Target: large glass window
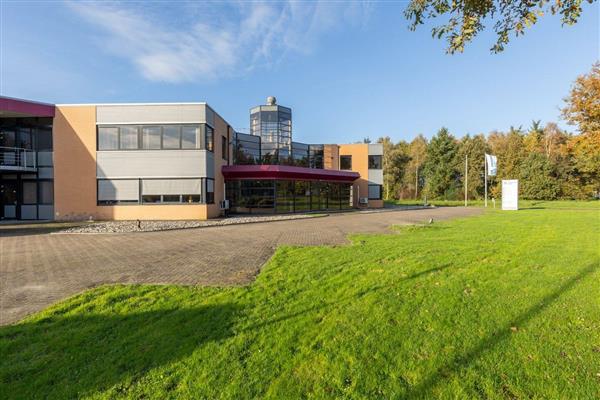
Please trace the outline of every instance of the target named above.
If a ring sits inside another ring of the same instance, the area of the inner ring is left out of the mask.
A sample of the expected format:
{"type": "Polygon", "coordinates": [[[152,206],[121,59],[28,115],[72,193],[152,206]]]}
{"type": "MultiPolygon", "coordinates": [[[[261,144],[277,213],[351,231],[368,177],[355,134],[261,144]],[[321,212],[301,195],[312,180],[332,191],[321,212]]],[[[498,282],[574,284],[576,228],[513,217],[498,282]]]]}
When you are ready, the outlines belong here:
{"type": "Polygon", "coordinates": [[[163,127],[163,149],[180,149],[180,130],[179,126],[167,126],[169,125],[163,127]]]}
{"type": "Polygon", "coordinates": [[[23,181],[22,188],[23,204],[37,204],[37,182],[33,181],[23,181]]]}
{"type": "Polygon", "coordinates": [[[98,127],[98,150],[117,150],[119,147],[119,127],[98,127]]]}
{"type": "Polygon", "coordinates": [[[227,160],[228,160],[228,149],[227,138],[224,136],[222,136],[221,139],[221,151],[222,159],[227,160]]]}
{"type": "Polygon", "coordinates": [[[276,181],[276,211],[281,213],[290,212],[294,212],[294,185],[293,181],[282,180],[280,181],[276,181]]]}
{"type": "Polygon", "coordinates": [[[200,128],[192,126],[183,126],[181,132],[181,144],[183,149],[193,149],[198,148],[198,139],[200,128]]]}
{"type": "Polygon", "coordinates": [[[340,169],[343,170],[351,170],[352,168],[352,156],[350,155],[344,155],[340,156],[340,169]]]}
{"type": "Polygon", "coordinates": [[[205,125],[205,142],[206,150],[210,151],[214,151],[214,132],[213,128],[207,125],[205,125]]]}
{"type": "Polygon", "coordinates": [[[382,169],[382,156],[380,155],[369,155],[368,158],[368,168],[371,169],[382,169]]]}
{"type": "Polygon", "coordinates": [[[53,182],[51,181],[39,181],[39,204],[53,204],[53,182]]]}
{"type": "Polygon", "coordinates": [[[374,185],[370,184],[369,186],[368,184],[368,198],[371,200],[381,200],[382,198],[381,194],[382,190],[382,185],[374,185]]]}
{"type": "Polygon", "coordinates": [[[144,149],[161,149],[161,140],[162,130],[160,126],[150,126],[142,128],[142,143],[144,149]]]}
{"type": "Polygon", "coordinates": [[[128,150],[137,149],[139,148],[138,137],[138,130],[137,126],[121,126],[120,129],[120,149],[128,150]]]}

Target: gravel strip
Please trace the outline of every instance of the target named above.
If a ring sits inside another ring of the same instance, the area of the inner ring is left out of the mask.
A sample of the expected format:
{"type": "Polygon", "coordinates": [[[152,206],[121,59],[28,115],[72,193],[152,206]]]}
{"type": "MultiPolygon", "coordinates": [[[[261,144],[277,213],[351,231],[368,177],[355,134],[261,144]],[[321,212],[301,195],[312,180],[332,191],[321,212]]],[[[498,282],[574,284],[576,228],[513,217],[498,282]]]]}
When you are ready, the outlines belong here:
{"type": "Polygon", "coordinates": [[[52,233],[57,234],[90,234],[119,233],[149,232],[181,229],[200,228],[207,227],[266,222],[312,218],[324,216],[328,214],[301,214],[299,215],[254,216],[242,217],[233,217],[221,219],[190,221],[158,221],[154,220],[146,221],[108,221],[91,223],[86,225],[68,228],[52,233]]]}

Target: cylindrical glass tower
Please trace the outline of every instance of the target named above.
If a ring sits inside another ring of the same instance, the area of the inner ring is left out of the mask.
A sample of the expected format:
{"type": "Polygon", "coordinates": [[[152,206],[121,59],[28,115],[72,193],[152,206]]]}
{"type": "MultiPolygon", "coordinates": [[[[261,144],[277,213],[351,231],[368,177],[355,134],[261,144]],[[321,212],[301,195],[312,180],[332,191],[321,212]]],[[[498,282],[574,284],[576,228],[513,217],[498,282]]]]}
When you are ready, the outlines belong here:
{"type": "Polygon", "coordinates": [[[271,96],[267,98],[267,104],[255,107],[250,110],[250,134],[261,137],[261,164],[288,164],[292,163],[292,124],[291,109],[283,106],[277,105],[275,97],[271,96]]]}

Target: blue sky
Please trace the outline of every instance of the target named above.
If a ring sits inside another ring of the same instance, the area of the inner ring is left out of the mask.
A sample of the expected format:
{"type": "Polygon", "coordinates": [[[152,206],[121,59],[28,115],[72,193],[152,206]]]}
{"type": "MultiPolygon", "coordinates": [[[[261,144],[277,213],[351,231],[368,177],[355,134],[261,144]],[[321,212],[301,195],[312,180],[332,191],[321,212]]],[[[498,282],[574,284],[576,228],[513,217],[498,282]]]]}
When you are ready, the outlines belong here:
{"type": "Polygon", "coordinates": [[[563,100],[576,76],[590,70],[592,63],[600,58],[599,2],[586,6],[578,25],[562,28],[558,17],[545,17],[522,37],[513,39],[503,54],[492,55],[489,50],[495,39],[492,32],[484,32],[461,54],[445,55],[445,42],[431,38],[429,24],[411,33],[402,13],[406,2],[181,2],[126,3],[60,2],[1,1],[1,57],[0,94],[56,103],[206,101],[237,129],[248,129],[248,108],[263,103],[268,95],[276,95],[279,103],[293,108],[294,140],[306,142],[352,142],[367,137],[391,136],[394,140],[409,140],[421,132],[429,138],[443,125],[457,136],[507,129],[511,126],[530,126],[531,120],[558,121],[563,100]]]}

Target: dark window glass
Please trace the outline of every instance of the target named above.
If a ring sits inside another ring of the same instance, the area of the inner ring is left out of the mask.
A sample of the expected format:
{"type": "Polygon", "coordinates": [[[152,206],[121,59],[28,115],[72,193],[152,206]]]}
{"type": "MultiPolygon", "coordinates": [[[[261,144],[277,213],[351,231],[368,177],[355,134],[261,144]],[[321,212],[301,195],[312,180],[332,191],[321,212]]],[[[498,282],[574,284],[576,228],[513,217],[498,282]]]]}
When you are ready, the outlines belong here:
{"type": "Polygon", "coordinates": [[[181,201],[181,196],[179,195],[163,195],[163,202],[168,203],[180,203],[181,201]]]}
{"type": "Polygon", "coordinates": [[[294,185],[293,181],[282,180],[280,181],[276,181],[276,211],[285,213],[290,212],[294,212],[294,185]]]}
{"type": "MultiPolygon", "coordinates": [[[[119,129],[116,127],[98,127],[98,150],[117,150],[119,142],[119,129]]],[[[38,149],[39,147],[39,131],[38,133],[38,149]]]]}
{"type": "Polygon", "coordinates": [[[163,149],[180,149],[180,128],[177,126],[163,126],[163,149]]]}
{"type": "Polygon", "coordinates": [[[135,126],[122,126],[119,128],[120,134],[120,149],[129,150],[134,149],[138,149],[139,145],[138,128],[135,126]]]}
{"type": "Polygon", "coordinates": [[[32,149],[33,147],[31,129],[29,128],[20,128],[19,130],[17,147],[28,149],[32,149]]]}
{"type": "Polygon", "coordinates": [[[35,182],[30,182],[24,181],[22,186],[23,190],[23,204],[36,204],[37,202],[37,183],[35,182]]]}
{"type": "Polygon", "coordinates": [[[350,155],[342,155],[344,156],[340,156],[340,170],[351,170],[352,168],[352,156],[350,155]]]}
{"type": "Polygon", "coordinates": [[[371,169],[382,169],[382,156],[380,155],[370,155],[368,158],[368,168],[371,169]]]}
{"type": "Polygon", "coordinates": [[[181,144],[183,149],[194,149],[198,148],[198,141],[199,127],[187,126],[183,126],[181,134],[181,144]]]}
{"type": "Polygon", "coordinates": [[[53,148],[52,127],[39,127],[36,131],[36,137],[37,149],[40,151],[51,151],[53,148]]]}
{"type": "Polygon", "coordinates": [[[157,126],[153,127],[149,126],[147,127],[142,127],[142,143],[144,149],[161,149],[161,127],[157,126]]]}
{"type": "Polygon", "coordinates": [[[222,136],[222,148],[221,146],[222,152],[222,159],[227,160],[228,158],[228,151],[227,138],[224,136],[222,136]]]}
{"type": "Polygon", "coordinates": [[[143,195],[142,198],[142,202],[145,203],[160,203],[161,201],[161,196],[159,195],[143,195]]]}
{"type": "Polygon", "coordinates": [[[40,181],[39,184],[39,204],[53,204],[53,182],[51,181],[40,181]]]}
{"type": "Polygon", "coordinates": [[[200,200],[200,195],[183,195],[182,197],[182,201],[185,203],[199,203],[201,199],[200,200]]]}
{"type": "Polygon", "coordinates": [[[311,198],[310,183],[306,181],[295,181],[295,186],[294,190],[295,196],[295,211],[298,212],[306,211],[310,210],[310,200],[311,198]]]}
{"type": "Polygon", "coordinates": [[[371,200],[381,200],[382,185],[368,185],[368,198],[371,200]]]}
{"type": "Polygon", "coordinates": [[[210,204],[214,203],[214,180],[212,179],[206,179],[206,204],[210,204]]]}
{"type": "Polygon", "coordinates": [[[0,132],[0,147],[16,147],[16,135],[15,131],[3,130],[1,131],[0,132]]]}
{"type": "Polygon", "coordinates": [[[213,128],[207,125],[205,125],[205,136],[206,150],[210,151],[214,151],[214,132],[213,128]]]}

